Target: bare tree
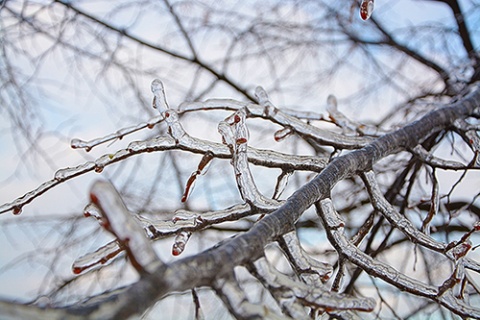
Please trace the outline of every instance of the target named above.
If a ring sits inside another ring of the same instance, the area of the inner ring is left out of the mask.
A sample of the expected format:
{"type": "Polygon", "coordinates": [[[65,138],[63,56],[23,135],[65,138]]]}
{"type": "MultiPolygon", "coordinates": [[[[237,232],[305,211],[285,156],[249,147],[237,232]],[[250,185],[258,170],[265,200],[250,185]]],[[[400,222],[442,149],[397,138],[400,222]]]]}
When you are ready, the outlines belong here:
{"type": "MultiPolygon", "coordinates": [[[[43,267],[44,276],[30,287],[22,300],[0,299],[1,317],[62,319],[67,318],[121,319],[136,316],[157,318],[171,312],[174,317],[213,318],[221,317],[282,319],[335,318],[407,318],[425,314],[448,317],[480,318],[480,264],[476,249],[479,238],[480,99],[479,4],[469,0],[415,1],[379,1],[365,0],[230,3],[202,1],[122,1],[118,3],[78,1],[1,1],[1,99],[4,135],[16,139],[15,147],[25,155],[20,163],[32,171],[54,176],[20,197],[0,206],[0,213],[14,212],[15,217],[1,216],[0,223],[5,239],[12,247],[25,241],[32,245],[0,266],[0,278],[5,279],[16,270],[43,267]],[[53,213],[41,208],[41,200],[63,204],[59,196],[50,201],[47,195],[77,181],[75,198],[86,205],[82,212],[59,208],[53,213]],[[102,134],[80,140],[64,122],[74,123],[84,115],[102,134]],[[51,130],[46,117],[52,109],[60,120],[51,130]],[[78,155],[79,163],[64,165],[64,155],[78,155]],[[435,20],[422,19],[421,10],[429,11],[435,20]],[[96,180],[86,186],[84,176],[96,180]],[[45,145],[54,136],[54,147],[45,145]]],[[[12,178],[3,183],[5,189],[12,185],[12,178]]],[[[4,287],[3,295],[14,288],[4,287]]]]}

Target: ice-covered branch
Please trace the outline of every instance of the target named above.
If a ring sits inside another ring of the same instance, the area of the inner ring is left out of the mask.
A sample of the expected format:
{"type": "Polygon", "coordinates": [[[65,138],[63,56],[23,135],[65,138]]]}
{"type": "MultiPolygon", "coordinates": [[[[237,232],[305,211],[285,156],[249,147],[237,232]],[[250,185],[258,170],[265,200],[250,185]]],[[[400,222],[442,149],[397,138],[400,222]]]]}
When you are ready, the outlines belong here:
{"type": "Polygon", "coordinates": [[[159,115],[150,119],[146,122],[133,126],[124,128],[103,137],[94,139],[89,141],[85,141],[80,139],[71,139],[71,147],[74,149],[84,149],[88,152],[93,148],[99,145],[110,141],[121,140],[126,136],[130,134],[141,130],[146,128],[151,129],[156,125],[160,123],[164,120],[163,116],[159,115]]]}
{"type": "Polygon", "coordinates": [[[270,264],[264,257],[257,260],[251,264],[250,269],[257,278],[264,283],[264,286],[268,288],[272,295],[293,319],[302,319],[307,318],[304,307],[308,306],[314,309],[326,310],[329,312],[333,311],[352,310],[369,312],[374,309],[375,303],[373,299],[351,297],[328,291],[323,285],[312,286],[306,283],[294,279],[280,272],[270,265],[270,264]]]}
{"type": "Polygon", "coordinates": [[[436,301],[461,316],[480,318],[480,309],[468,305],[464,302],[457,299],[451,294],[446,294],[438,288],[431,286],[409,277],[387,264],[374,259],[360,250],[349,241],[344,231],[345,223],[335,210],[330,199],[327,198],[317,203],[316,206],[317,212],[322,220],[327,233],[327,237],[339,254],[360,267],[366,272],[371,275],[379,278],[401,290],[436,301]]]}
{"type": "Polygon", "coordinates": [[[378,136],[382,134],[388,133],[376,127],[358,123],[347,118],[343,113],[338,110],[337,100],[335,96],[329,95],[327,99],[327,110],[329,114],[329,117],[333,122],[344,130],[346,134],[351,135],[357,133],[363,135],[378,136]]]}
{"type": "MultiPolygon", "coordinates": [[[[148,237],[152,240],[156,240],[175,235],[183,235],[174,241],[175,251],[177,255],[182,252],[188,239],[183,242],[187,234],[191,235],[192,232],[203,230],[216,224],[229,221],[235,221],[253,214],[254,213],[248,204],[239,204],[226,209],[203,212],[194,212],[180,209],[175,211],[172,218],[163,220],[148,218],[140,214],[134,216],[140,223],[148,237]],[[179,243],[183,243],[182,250],[179,250],[179,243]]],[[[124,250],[118,241],[111,241],[96,250],[76,259],[72,267],[73,272],[77,274],[94,268],[103,266],[122,256],[121,254],[124,250]]],[[[96,206],[89,204],[85,209],[85,215],[94,217],[102,223],[102,216],[97,210],[96,206]]]]}
{"type": "Polygon", "coordinates": [[[249,117],[258,117],[268,119],[273,122],[292,129],[297,133],[304,137],[313,139],[322,144],[340,148],[353,149],[361,148],[373,140],[369,137],[347,136],[330,131],[322,129],[302,121],[300,117],[288,114],[272,106],[268,108],[257,104],[237,101],[229,99],[211,99],[204,102],[197,102],[185,103],[179,106],[179,113],[203,110],[215,110],[219,109],[232,110],[238,110],[242,108],[246,108],[249,117]]]}
{"type": "Polygon", "coordinates": [[[297,236],[296,231],[292,231],[285,234],[277,240],[284,253],[297,274],[308,284],[313,285],[319,285],[328,280],[333,272],[332,266],[326,263],[321,262],[313,258],[304,251],[297,236]]]}
{"type": "MultiPolygon", "coordinates": [[[[442,243],[437,241],[430,236],[419,230],[407,219],[402,215],[386,200],[381,191],[376,180],[375,175],[371,170],[362,174],[362,177],[369,193],[371,202],[374,208],[379,212],[395,227],[403,233],[413,242],[429,249],[446,255],[450,260],[456,260],[456,259],[451,249],[458,244],[465,242],[467,239],[460,240],[459,242],[453,242],[449,244],[442,243]]],[[[480,273],[480,264],[468,258],[464,258],[463,262],[467,268],[480,273]]],[[[469,236],[476,230],[476,224],[469,233],[465,234],[469,236]]]]}
{"type": "Polygon", "coordinates": [[[250,302],[246,293],[239,285],[232,271],[232,274],[215,280],[213,287],[216,291],[218,296],[220,297],[231,313],[233,315],[238,319],[258,318],[262,319],[266,318],[273,319],[290,319],[278,314],[272,310],[261,305],[250,302]]]}
{"type": "MultiPolygon", "coordinates": [[[[442,159],[435,156],[430,152],[426,151],[421,145],[417,145],[416,147],[411,150],[412,153],[424,162],[432,167],[441,169],[450,170],[455,170],[480,169],[480,166],[473,166],[468,164],[464,164],[457,161],[442,159]]],[[[473,165],[475,163],[475,159],[472,162],[473,165]]]]}
{"type": "MultiPolygon", "coordinates": [[[[105,167],[133,156],[139,154],[158,151],[175,150],[182,150],[194,153],[199,153],[204,154],[208,152],[212,153],[214,157],[226,159],[231,157],[229,149],[225,146],[219,143],[204,140],[188,136],[188,140],[185,139],[177,143],[171,136],[159,136],[148,140],[131,142],[126,149],[121,149],[112,154],[106,154],[94,161],[89,161],[75,167],[69,167],[60,169],[55,173],[54,178],[42,184],[34,190],[28,192],[23,196],[9,203],[6,203],[0,206],[0,213],[4,213],[12,210],[14,214],[19,214],[24,206],[54,187],[66,181],[81,175],[94,171],[98,173],[102,172],[105,167]]],[[[308,170],[318,172],[324,168],[328,159],[312,156],[306,156],[290,155],[270,150],[264,150],[248,147],[247,152],[248,160],[254,164],[262,166],[283,168],[289,170],[308,170]]]]}
{"type": "Polygon", "coordinates": [[[235,176],[240,193],[243,199],[248,203],[254,207],[263,210],[270,210],[279,206],[280,202],[274,199],[270,199],[261,194],[255,184],[248,162],[247,147],[249,138],[249,134],[246,125],[246,113],[245,109],[240,109],[219,124],[218,129],[222,136],[224,142],[228,147],[232,155],[232,165],[234,169],[235,176]]]}
{"type": "Polygon", "coordinates": [[[125,250],[130,261],[135,268],[140,273],[146,272],[153,273],[155,269],[161,263],[143,229],[130,213],[126,207],[117,191],[111,183],[99,180],[91,187],[90,195],[92,202],[100,208],[104,221],[104,227],[116,237],[120,247],[125,250]]]}

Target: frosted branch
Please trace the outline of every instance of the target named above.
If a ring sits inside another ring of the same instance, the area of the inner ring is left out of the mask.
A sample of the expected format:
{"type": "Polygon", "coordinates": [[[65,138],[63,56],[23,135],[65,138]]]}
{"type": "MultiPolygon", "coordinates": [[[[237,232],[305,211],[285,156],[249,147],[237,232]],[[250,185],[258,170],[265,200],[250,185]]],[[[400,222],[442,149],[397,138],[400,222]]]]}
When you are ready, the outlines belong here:
{"type": "Polygon", "coordinates": [[[243,217],[251,215],[252,211],[250,206],[246,204],[241,204],[222,210],[218,210],[199,213],[185,210],[176,210],[172,219],[162,220],[153,220],[140,215],[136,216],[139,220],[145,229],[150,235],[151,239],[155,239],[164,238],[176,234],[181,231],[198,231],[212,225],[228,221],[235,221],[243,217]]]}
{"type": "Polygon", "coordinates": [[[480,167],[480,137],[478,131],[479,131],[478,127],[473,127],[463,119],[457,119],[454,123],[455,126],[464,137],[465,140],[473,151],[475,155],[474,160],[473,158],[472,164],[477,167],[480,167]]]}
{"type": "MultiPolygon", "coordinates": [[[[456,260],[455,255],[451,250],[456,246],[467,241],[469,236],[474,232],[478,230],[478,222],[473,227],[470,232],[466,233],[459,242],[453,242],[448,245],[437,241],[436,240],[415,228],[413,224],[396,210],[384,197],[376,180],[375,175],[371,170],[361,175],[369,193],[371,202],[374,208],[378,211],[395,227],[403,233],[413,242],[432,250],[446,255],[450,259],[454,261],[456,260]]],[[[465,258],[463,262],[467,268],[480,273],[480,265],[471,259],[465,258]]]]}
{"type": "MultiPolygon", "coordinates": [[[[175,211],[173,218],[164,220],[155,220],[139,215],[134,216],[142,226],[145,232],[151,240],[163,239],[172,235],[176,235],[172,252],[175,256],[182,253],[189,238],[192,232],[199,231],[219,223],[230,221],[236,221],[253,213],[249,205],[245,204],[241,204],[222,210],[210,211],[201,213],[182,210],[175,211]]],[[[96,267],[102,267],[121,257],[124,250],[118,241],[112,241],[100,247],[94,252],[90,252],[75,260],[72,267],[73,272],[77,274],[96,267]]],[[[88,204],[85,209],[85,215],[95,217],[103,226],[103,220],[101,214],[95,204],[88,204]]]]}
{"type": "Polygon", "coordinates": [[[75,274],[79,274],[87,270],[97,267],[102,267],[113,261],[115,259],[122,256],[121,254],[124,250],[119,243],[115,240],[110,242],[96,250],[95,252],[88,253],[80,257],[75,260],[72,266],[72,272],[75,274]]]}

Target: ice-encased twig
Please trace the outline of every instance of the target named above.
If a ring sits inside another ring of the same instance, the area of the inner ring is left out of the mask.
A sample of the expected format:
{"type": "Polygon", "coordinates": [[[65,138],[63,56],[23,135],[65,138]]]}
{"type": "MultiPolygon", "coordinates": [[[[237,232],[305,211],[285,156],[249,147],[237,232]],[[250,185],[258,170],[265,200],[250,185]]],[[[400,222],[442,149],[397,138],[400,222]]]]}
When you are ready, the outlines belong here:
{"type": "Polygon", "coordinates": [[[270,264],[264,257],[258,259],[250,265],[250,270],[269,290],[272,295],[282,307],[284,309],[288,310],[289,315],[296,319],[300,318],[304,318],[305,312],[304,306],[325,309],[331,311],[354,310],[358,311],[371,312],[375,307],[375,301],[370,298],[358,298],[328,291],[324,285],[312,286],[281,273],[273,267],[270,264]]]}
{"type": "MultiPolygon", "coordinates": [[[[184,232],[192,232],[202,230],[210,226],[224,222],[231,221],[236,221],[252,214],[251,207],[247,204],[239,204],[226,209],[203,212],[202,213],[183,210],[176,210],[172,219],[160,220],[150,219],[141,215],[133,215],[142,226],[145,232],[151,240],[161,239],[184,232]]],[[[72,269],[75,273],[80,273],[99,266],[105,265],[120,257],[118,254],[124,250],[117,241],[112,241],[97,249],[95,252],[88,253],[74,261],[72,269]]],[[[90,209],[97,206],[90,204],[85,207],[90,209]]],[[[98,215],[92,214],[93,218],[99,219],[98,215]]]]}
{"type": "Polygon", "coordinates": [[[130,213],[123,202],[118,192],[112,184],[106,181],[98,180],[93,185],[90,191],[90,196],[93,203],[98,206],[105,220],[105,228],[115,236],[121,248],[125,250],[131,263],[139,273],[147,272],[151,273],[162,263],[156,254],[150,241],[146,236],[143,229],[130,213]]]}
{"type": "Polygon", "coordinates": [[[280,315],[270,309],[270,308],[250,302],[245,292],[240,286],[235,278],[233,271],[230,275],[214,280],[213,287],[217,294],[222,300],[232,314],[238,319],[253,319],[257,318],[262,319],[281,319],[285,320],[290,318],[280,315]]]}
{"type": "Polygon", "coordinates": [[[458,130],[470,147],[474,153],[474,158],[472,164],[477,167],[480,167],[480,141],[479,130],[478,126],[474,126],[469,124],[468,122],[463,119],[457,119],[454,123],[454,125],[458,130]]]}
{"type": "Polygon", "coordinates": [[[375,277],[379,278],[403,291],[427,298],[437,302],[457,314],[469,317],[480,318],[480,309],[470,306],[455,298],[450,290],[444,293],[440,292],[439,288],[429,285],[407,276],[389,265],[374,259],[360,250],[350,242],[344,232],[344,223],[334,208],[331,200],[327,198],[320,201],[315,204],[318,214],[323,222],[329,240],[338,253],[361,268],[367,273],[375,277]]]}
{"type": "Polygon", "coordinates": [[[172,219],[160,220],[151,219],[140,215],[136,215],[137,218],[150,235],[151,239],[159,239],[176,234],[181,231],[198,231],[215,224],[230,221],[235,221],[252,214],[252,208],[247,204],[239,204],[226,209],[203,212],[194,212],[181,209],[176,211],[172,219]]]}
{"type": "Polygon", "coordinates": [[[329,118],[336,124],[340,127],[345,130],[345,134],[351,135],[357,133],[364,135],[375,136],[379,136],[388,132],[384,131],[377,127],[358,123],[348,118],[343,113],[338,110],[337,100],[334,95],[329,95],[327,98],[327,105],[326,109],[329,114],[329,118]]]}
{"type": "Polygon", "coordinates": [[[114,133],[109,134],[103,137],[98,138],[87,141],[75,138],[71,140],[71,147],[74,149],[84,149],[88,152],[93,148],[99,145],[110,141],[123,139],[127,135],[141,130],[147,128],[152,129],[156,125],[160,123],[164,120],[163,116],[159,115],[152,118],[146,122],[143,122],[137,125],[132,126],[124,128],[119,130],[114,133]]]}
{"type": "Polygon", "coordinates": [[[202,110],[214,110],[218,109],[231,110],[238,110],[246,107],[249,116],[264,118],[281,125],[285,127],[289,127],[302,136],[313,139],[322,144],[347,149],[359,149],[374,140],[365,136],[361,137],[357,136],[345,136],[341,134],[319,128],[302,121],[300,117],[283,112],[283,110],[272,107],[270,108],[271,112],[265,113],[265,107],[257,104],[227,99],[211,99],[203,102],[195,102],[180,104],[178,112],[181,113],[202,110]]]}
{"type": "MultiPolygon", "coordinates": [[[[367,171],[361,175],[369,193],[371,202],[374,208],[382,214],[391,224],[402,232],[413,242],[434,251],[444,254],[453,261],[456,260],[453,253],[451,250],[454,246],[439,242],[417,229],[415,227],[412,223],[397,211],[385,198],[379,187],[374,174],[373,171],[367,171]]],[[[463,260],[465,267],[474,271],[480,272],[480,265],[476,262],[468,258],[464,258],[463,260]]]]}
{"type": "Polygon", "coordinates": [[[248,203],[257,208],[264,210],[270,210],[279,206],[281,202],[277,200],[268,198],[261,194],[254,182],[253,176],[250,170],[248,162],[247,148],[249,136],[246,124],[246,113],[245,109],[238,109],[235,113],[219,123],[218,130],[221,133],[223,140],[230,150],[232,157],[232,163],[238,188],[243,199],[248,203]]]}
{"type": "MultiPolygon", "coordinates": [[[[430,152],[424,149],[422,145],[418,145],[410,151],[424,162],[432,167],[437,168],[449,170],[465,170],[480,169],[480,165],[476,166],[472,166],[468,164],[464,164],[460,162],[451,160],[442,159],[435,156],[430,152]]],[[[474,161],[471,162],[474,163],[474,161]]]]}
{"type": "Polygon", "coordinates": [[[193,191],[194,186],[198,176],[203,175],[205,175],[208,170],[209,167],[214,156],[212,152],[209,151],[204,154],[197,168],[191,175],[187,181],[185,188],[185,190],[181,200],[183,202],[187,201],[188,197],[193,191]]]}
{"type": "MultiPolygon", "coordinates": [[[[213,153],[214,157],[228,159],[231,155],[227,147],[219,143],[204,140],[192,137],[187,135],[189,139],[183,139],[177,143],[171,136],[159,136],[148,140],[131,142],[126,149],[121,149],[113,153],[104,155],[93,161],[89,161],[75,167],[69,167],[57,170],[54,175],[53,179],[42,184],[34,190],[28,192],[23,196],[0,206],[0,213],[4,213],[12,210],[17,214],[21,211],[22,207],[52,188],[64,182],[73,178],[92,171],[100,172],[106,167],[112,164],[138,154],[157,151],[176,150],[182,150],[190,152],[205,154],[207,151],[213,153]]],[[[316,172],[320,172],[327,164],[327,159],[313,156],[304,156],[290,155],[270,150],[264,150],[248,147],[247,154],[248,159],[251,163],[262,166],[283,168],[289,170],[307,170],[316,172]]]]}
{"type": "Polygon", "coordinates": [[[169,110],[169,106],[166,99],[166,96],[163,83],[162,81],[158,79],[154,79],[151,84],[151,90],[154,95],[153,101],[152,104],[153,108],[157,109],[161,116],[168,108],[169,110]]]}
{"type": "Polygon", "coordinates": [[[333,271],[333,267],[329,264],[321,262],[313,258],[304,251],[301,245],[295,230],[284,235],[277,240],[281,248],[288,259],[292,267],[302,278],[305,282],[311,285],[320,285],[329,279],[333,271]]]}
{"type": "Polygon", "coordinates": [[[104,266],[113,261],[117,258],[123,255],[119,255],[124,251],[116,240],[114,240],[99,248],[94,252],[88,253],[76,259],[72,265],[72,270],[74,274],[79,274],[87,270],[91,270],[92,268],[100,266],[104,266]]]}

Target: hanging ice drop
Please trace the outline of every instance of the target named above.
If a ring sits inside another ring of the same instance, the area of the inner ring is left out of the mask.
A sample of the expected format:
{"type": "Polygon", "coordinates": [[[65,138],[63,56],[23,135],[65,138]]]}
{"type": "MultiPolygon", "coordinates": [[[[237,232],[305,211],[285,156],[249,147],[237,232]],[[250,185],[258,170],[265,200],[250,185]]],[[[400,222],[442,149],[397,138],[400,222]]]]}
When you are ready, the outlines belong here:
{"type": "Polygon", "coordinates": [[[374,0],[362,0],[362,2],[360,8],[360,15],[363,20],[368,20],[371,16],[374,9],[374,0]]]}

